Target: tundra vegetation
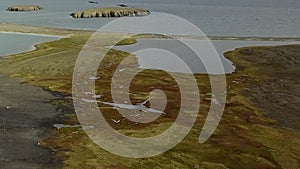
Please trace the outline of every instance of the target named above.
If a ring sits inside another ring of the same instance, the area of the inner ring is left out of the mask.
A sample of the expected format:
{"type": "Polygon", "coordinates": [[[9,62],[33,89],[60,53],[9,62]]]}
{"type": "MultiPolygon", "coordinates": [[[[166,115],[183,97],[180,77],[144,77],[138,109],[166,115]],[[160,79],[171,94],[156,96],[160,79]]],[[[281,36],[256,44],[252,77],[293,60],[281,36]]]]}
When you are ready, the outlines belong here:
{"type": "MultiPolygon", "coordinates": [[[[41,146],[50,147],[56,157],[63,160],[62,168],[69,169],[79,168],[83,169],[102,168],[133,169],[146,168],[176,168],[187,169],[191,168],[198,169],[202,168],[215,169],[251,169],[255,168],[266,169],[277,168],[281,169],[300,168],[300,152],[299,119],[292,115],[298,112],[296,104],[298,98],[295,84],[299,84],[299,61],[300,45],[291,45],[287,46],[239,48],[224,55],[236,65],[236,72],[226,75],[228,89],[226,107],[221,122],[212,137],[206,143],[198,144],[198,137],[207,115],[210,105],[211,90],[208,74],[195,74],[200,92],[201,105],[196,123],[185,139],[171,150],[165,153],[151,158],[135,159],[123,158],[110,153],[97,146],[85,133],[80,127],[52,129],[52,135],[41,141],[41,146]],[[288,113],[292,118],[287,122],[278,120],[273,108],[284,107],[275,111],[284,115],[288,113]],[[286,102],[279,93],[274,91],[279,91],[290,99],[290,102],[286,102]]],[[[0,66],[0,71],[14,77],[24,78],[28,84],[42,87],[50,91],[60,93],[65,96],[65,100],[55,100],[51,103],[64,110],[65,115],[57,118],[64,124],[71,125],[79,125],[72,104],[72,75],[76,59],[83,46],[93,32],[86,31],[77,31],[62,29],[50,29],[49,33],[64,35],[65,37],[59,40],[36,45],[37,49],[33,51],[14,55],[1,59],[0,66]]],[[[150,89],[154,86],[161,86],[169,97],[166,113],[153,122],[145,124],[135,124],[125,119],[112,107],[99,103],[99,108],[103,110],[103,114],[111,126],[121,133],[134,137],[147,137],[161,133],[171,125],[177,116],[178,110],[179,94],[174,81],[169,75],[161,71],[142,71],[133,81],[130,98],[135,103],[141,103],[147,98],[150,89]],[[120,119],[121,123],[114,123],[111,119],[120,119]]],[[[132,55],[122,51],[110,50],[101,64],[97,75],[102,78],[96,81],[96,93],[104,95],[99,100],[111,101],[110,88],[111,78],[117,65],[125,58],[132,55]],[[109,65],[106,62],[110,62],[109,66],[101,67],[101,65],[109,65]]],[[[113,40],[122,36],[125,40],[120,45],[136,43],[135,38],[125,34],[103,33],[100,44],[99,49],[112,45],[113,40]]],[[[46,28],[24,27],[25,30],[39,32],[46,28]]],[[[178,74],[182,79],[192,75],[178,74]]],[[[136,64],[136,59],[131,59],[132,63],[136,64]]]]}

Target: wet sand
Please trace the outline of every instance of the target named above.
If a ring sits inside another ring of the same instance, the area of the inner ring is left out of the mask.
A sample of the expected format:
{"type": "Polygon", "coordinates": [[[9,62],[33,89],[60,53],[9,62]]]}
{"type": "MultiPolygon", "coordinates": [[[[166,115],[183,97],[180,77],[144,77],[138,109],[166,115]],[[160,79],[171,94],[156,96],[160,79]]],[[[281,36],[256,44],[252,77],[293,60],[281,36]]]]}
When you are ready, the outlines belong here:
{"type": "Polygon", "coordinates": [[[52,120],[60,113],[56,111],[55,106],[47,103],[51,100],[58,98],[43,90],[39,87],[29,86],[30,85],[20,83],[20,79],[5,77],[7,76],[0,75],[0,131],[0,168],[14,169],[53,168],[59,166],[59,161],[55,161],[50,150],[46,148],[39,146],[39,142],[45,137],[49,136],[49,130],[52,125],[52,120]]]}

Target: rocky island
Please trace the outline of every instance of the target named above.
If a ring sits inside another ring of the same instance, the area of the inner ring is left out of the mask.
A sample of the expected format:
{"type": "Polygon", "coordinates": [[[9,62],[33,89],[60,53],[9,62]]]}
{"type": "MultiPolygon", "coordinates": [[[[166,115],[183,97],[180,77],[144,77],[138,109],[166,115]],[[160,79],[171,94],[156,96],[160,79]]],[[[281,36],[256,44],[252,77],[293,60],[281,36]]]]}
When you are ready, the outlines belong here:
{"type": "Polygon", "coordinates": [[[69,14],[74,18],[85,18],[102,17],[116,17],[135,16],[146,16],[150,14],[150,11],[143,9],[136,8],[130,7],[112,7],[110,8],[100,8],[88,9],[83,11],[79,11],[69,14]]]}
{"type": "Polygon", "coordinates": [[[21,6],[16,6],[8,7],[7,10],[10,11],[35,11],[43,9],[39,6],[35,5],[23,5],[21,6]]]}

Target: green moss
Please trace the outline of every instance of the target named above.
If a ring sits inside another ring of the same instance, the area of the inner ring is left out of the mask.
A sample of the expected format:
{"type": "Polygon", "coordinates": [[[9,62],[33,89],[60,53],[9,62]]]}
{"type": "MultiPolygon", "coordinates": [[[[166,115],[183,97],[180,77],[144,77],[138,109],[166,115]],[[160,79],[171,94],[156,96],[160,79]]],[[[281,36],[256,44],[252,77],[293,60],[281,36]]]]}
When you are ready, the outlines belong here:
{"type": "Polygon", "coordinates": [[[126,38],[116,44],[116,46],[129,45],[137,43],[137,40],[134,38],[126,38]]]}

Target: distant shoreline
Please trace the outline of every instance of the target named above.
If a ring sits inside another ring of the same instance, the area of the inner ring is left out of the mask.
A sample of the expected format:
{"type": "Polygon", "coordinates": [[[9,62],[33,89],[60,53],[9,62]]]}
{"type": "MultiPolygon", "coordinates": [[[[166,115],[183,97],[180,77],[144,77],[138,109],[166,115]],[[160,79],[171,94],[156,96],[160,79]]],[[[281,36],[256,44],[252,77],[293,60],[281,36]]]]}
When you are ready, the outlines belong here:
{"type": "MultiPolygon", "coordinates": [[[[36,26],[19,24],[1,23],[0,24],[0,32],[4,32],[11,33],[9,32],[23,33],[35,35],[65,36],[68,35],[75,33],[87,33],[91,34],[97,31],[93,30],[86,30],[72,29],[49,27],[36,26]]],[[[255,41],[300,41],[300,37],[255,37],[223,36],[208,36],[204,37],[198,36],[174,35],[170,35],[171,38],[178,38],[199,39],[205,39],[207,38],[211,40],[236,40],[255,41]]],[[[133,33],[119,32],[108,32],[106,33],[121,34],[134,35],[133,33]]]]}
{"type": "Polygon", "coordinates": [[[17,34],[24,35],[39,36],[48,37],[63,38],[67,36],[52,35],[50,34],[44,34],[32,33],[28,33],[24,32],[26,33],[20,32],[12,32],[4,31],[0,31],[0,33],[5,34],[14,34],[18,35],[17,34]]]}

